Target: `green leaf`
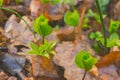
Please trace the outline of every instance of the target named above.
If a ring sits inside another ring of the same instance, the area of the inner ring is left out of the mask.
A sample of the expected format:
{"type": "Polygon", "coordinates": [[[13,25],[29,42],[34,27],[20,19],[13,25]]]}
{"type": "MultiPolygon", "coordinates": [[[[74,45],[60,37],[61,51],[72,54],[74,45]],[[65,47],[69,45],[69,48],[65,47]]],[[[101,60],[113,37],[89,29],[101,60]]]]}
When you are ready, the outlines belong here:
{"type": "Polygon", "coordinates": [[[90,32],[89,38],[91,39],[95,39],[96,37],[95,33],[93,31],[91,34],[90,32]]]}
{"type": "Polygon", "coordinates": [[[38,52],[33,50],[30,51],[26,53],[30,54],[38,54],[38,52]]]}
{"type": "Polygon", "coordinates": [[[111,34],[109,39],[112,40],[118,40],[119,39],[119,35],[117,33],[113,33],[111,34]]]}
{"type": "Polygon", "coordinates": [[[64,17],[64,20],[67,25],[74,26],[74,27],[78,25],[80,16],[78,12],[76,11],[78,10],[74,10],[74,12],[67,11],[64,17]]]}
{"type": "Polygon", "coordinates": [[[55,41],[51,42],[48,46],[48,49],[52,49],[56,44],[56,42],[55,41]]]}
{"type": "Polygon", "coordinates": [[[111,20],[110,23],[109,32],[112,33],[116,32],[118,30],[120,22],[119,24],[119,21],[117,21],[111,20]]]}
{"type": "Polygon", "coordinates": [[[108,38],[107,43],[107,47],[110,48],[116,45],[115,40],[109,40],[108,38]]]}
{"type": "Polygon", "coordinates": [[[49,3],[51,1],[49,0],[41,0],[42,3],[49,3]]]}
{"type": "Polygon", "coordinates": [[[0,8],[3,4],[3,1],[5,0],[0,0],[0,8]]]}
{"type": "Polygon", "coordinates": [[[85,66],[85,70],[88,71],[93,67],[93,65],[97,63],[97,59],[92,57],[89,57],[89,58],[83,61],[83,63],[85,66]]]}
{"type": "Polygon", "coordinates": [[[98,30],[96,33],[95,31],[96,40],[99,41],[102,36],[102,35],[98,30]]]}
{"type": "Polygon", "coordinates": [[[60,0],[51,0],[52,4],[55,5],[59,4],[60,2],[60,0]]]}
{"type": "Polygon", "coordinates": [[[48,53],[55,55],[57,53],[55,51],[51,51],[48,53]]]}
{"type": "Polygon", "coordinates": [[[30,45],[32,49],[33,50],[37,50],[38,48],[39,47],[35,44],[31,42],[30,41],[30,45]]]}
{"type": "Polygon", "coordinates": [[[56,42],[54,41],[50,43],[48,43],[45,39],[45,43],[40,45],[41,46],[38,46],[35,44],[31,42],[30,45],[32,46],[29,46],[33,49],[27,53],[32,54],[43,56],[49,58],[50,54],[55,55],[56,54],[54,50],[51,49],[56,45],[56,42]]]}
{"type": "Polygon", "coordinates": [[[99,43],[95,43],[94,45],[93,43],[93,49],[98,53],[99,53],[101,49],[100,48],[98,44],[99,43]]]}
{"type": "Polygon", "coordinates": [[[90,70],[95,63],[97,63],[97,59],[92,57],[91,55],[90,57],[90,53],[84,51],[80,51],[77,55],[76,53],[75,60],[75,62],[78,67],[86,70],[86,71],[90,70]]]}
{"type": "Polygon", "coordinates": [[[92,28],[90,27],[92,26],[88,25],[89,19],[89,17],[85,17],[82,27],[83,29],[88,28],[92,28]]]}
{"type": "Polygon", "coordinates": [[[34,22],[34,28],[35,32],[36,32],[43,37],[44,37],[52,33],[53,29],[52,31],[52,27],[48,24],[48,20],[44,17],[46,16],[41,15],[41,16],[37,18],[34,22]]]}
{"type": "Polygon", "coordinates": [[[112,48],[110,47],[116,46],[116,41],[120,40],[119,39],[119,35],[116,33],[112,33],[110,37],[107,41],[107,47],[112,48]]]}
{"type": "Polygon", "coordinates": [[[120,46],[120,40],[116,40],[116,45],[119,46],[120,46]]]}
{"type": "MultiPolygon", "coordinates": [[[[87,15],[85,16],[89,17],[93,17],[98,23],[102,23],[101,22],[99,14],[94,12],[90,9],[89,8],[87,15]]],[[[102,15],[103,19],[107,16],[105,14],[102,15]]]]}
{"type": "Polygon", "coordinates": [[[48,53],[46,52],[47,53],[43,53],[43,55],[41,55],[49,59],[50,57],[48,53]]]}

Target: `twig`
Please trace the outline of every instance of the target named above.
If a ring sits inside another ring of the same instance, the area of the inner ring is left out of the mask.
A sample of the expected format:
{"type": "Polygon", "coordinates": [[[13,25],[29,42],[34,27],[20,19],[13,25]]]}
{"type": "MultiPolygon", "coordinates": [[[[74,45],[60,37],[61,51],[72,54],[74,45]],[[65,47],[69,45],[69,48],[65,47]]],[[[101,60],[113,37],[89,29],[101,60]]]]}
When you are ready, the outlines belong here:
{"type": "Polygon", "coordinates": [[[82,26],[84,19],[86,8],[87,7],[83,7],[82,10],[82,12],[80,13],[82,13],[80,18],[79,21],[78,27],[76,28],[76,32],[75,36],[76,34],[75,38],[75,42],[76,44],[79,40],[80,39],[82,38],[81,34],[78,33],[81,33],[82,26]]]}

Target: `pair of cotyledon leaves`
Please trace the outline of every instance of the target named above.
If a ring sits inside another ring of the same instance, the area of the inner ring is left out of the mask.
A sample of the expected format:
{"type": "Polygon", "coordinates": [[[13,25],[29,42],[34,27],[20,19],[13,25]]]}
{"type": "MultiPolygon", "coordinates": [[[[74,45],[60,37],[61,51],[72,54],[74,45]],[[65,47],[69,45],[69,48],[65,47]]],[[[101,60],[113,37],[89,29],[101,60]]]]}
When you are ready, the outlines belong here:
{"type": "Polygon", "coordinates": [[[44,37],[52,33],[53,29],[52,28],[48,23],[48,19],[43,15],[41,15],[41,16],[37,18],[34,22],[34,28],[35,32],[37,32],[40,36],[44,37]]]}
{"type": "Polygon", "coordinates": [[[84,51],[80,51],[75,57],[75,62],[78,67],[86,70],[87,71],[89,71],[93,66],[93,65],[97,63],[97,59],[91,56],[89,52],[84,51]]]}

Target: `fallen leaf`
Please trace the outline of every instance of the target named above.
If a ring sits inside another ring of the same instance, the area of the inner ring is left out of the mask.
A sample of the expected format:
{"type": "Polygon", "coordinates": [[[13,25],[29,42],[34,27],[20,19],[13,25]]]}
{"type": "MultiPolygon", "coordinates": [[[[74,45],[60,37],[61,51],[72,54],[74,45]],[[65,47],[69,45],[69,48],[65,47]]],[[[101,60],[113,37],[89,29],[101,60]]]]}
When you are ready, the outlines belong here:
{"type": "Polygon", "coordinates": [[[93,66],[91,70],[89,71],[92,75],[97,77],[98,75],[98,70],[96,66],[93,66]]]}
{"type": "Polygon", "coordinates": [[[106,66],[108,66],[115,63],[119,63],[120,59],[120,51],[115,51],[108,53],[108,54],[101,58],[99,62],[97,63],[96,64],[96,65],[98,68],[106,66]]]}

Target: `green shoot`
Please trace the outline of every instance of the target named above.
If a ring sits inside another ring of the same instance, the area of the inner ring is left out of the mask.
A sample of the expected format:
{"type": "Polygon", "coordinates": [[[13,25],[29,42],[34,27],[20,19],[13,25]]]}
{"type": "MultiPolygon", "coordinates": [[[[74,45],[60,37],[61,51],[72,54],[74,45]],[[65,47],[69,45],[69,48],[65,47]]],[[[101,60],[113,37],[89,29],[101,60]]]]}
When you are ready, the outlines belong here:
{"type": "Polygon", "coordinates": [[[74,35],[77,36],[76,32],[75,31],[75,30],[79,23],[79,20],[80,16],[78,12],[76,11],[78,10],[74,10],[74,12],[67,11],[64,17],[64,21],[67,25],[75,27],[74,28],[74,35]]]}
{"type": "Polygon", "coordinates": [[[64,17],[64,21],[67,25],[76,27],[78,25],[80,16],[78,12],[77,11],[76,9],[74,12],[67,11],[64,17]]]}
{"type": "Polygon", "coordinates": [[[50,57],[50,55],[55,55],[56,54],[54,50],[51,49],[56,45],[56,42],[47,43],[49,42],[45,41],[45,43],[40,45],[41,46],[38,46],[35,44],[31,42],[30,44],[31,50],[27,53],[29,54],[33,54],[45,57],[49,59],[50,57]]]}
{"type": "MultiPolygon", "coordinates": [[[[75,64],[80,68],[85,70],[85,75],[86,73],[87,72],[93,67],[93,65],[97,63],[97,59],[91,56],[89,52],[84,51],[80,51],[77,55],[76,53],[75,60],[75,64]]],[[[84,76],[82,80],[84,80],[85,77],[84,76]]]]}
{"type": "Polygon", "coordinates": [[[41,15],[41,16],[37,18],[34,22],[34,28],[35,32],[39,34],[43,39],[43,44],[44,42],[45,38],[44,40],[45,36],[47,36],[52,33],[53,29],[52,31],[52,27],[48,24],[48,19],[43,15],[41,15]]]}
{"type": "MultiPolygon", "coordinates": [[[[93,28],[89,25],[88,24],[88,23],[90,19],[91,16],[96,22],[97,22],[101,24],[101,21],[98,13],[93,12],[91,9],[89,9],[85,17],[82,27],[83,29],[88,28],[93,28]]],[[[102,17],[103,17],[103,20],[106,16],[104,13],[102,17]]]]}
{"type": "MultiPolygon", "coordinates": [[[[90,33],[89,38],[92,40],[96,40],[97,43],[94,44],[93,47],[95,50],[95,51],[99,52],[100,50],[100,45],[104,46],[104,40],[103,36],[100,32],[96,31],[98,32],[94,32],[90,33]]],[[[110,33],[112,34],[108,37],[110,38],[107,38],[107,41],[106,46],[107,48],[111,48],[115,46],[120,46],[120,40],[119,36],[115,31],[114,33],[110,33]]]]}

